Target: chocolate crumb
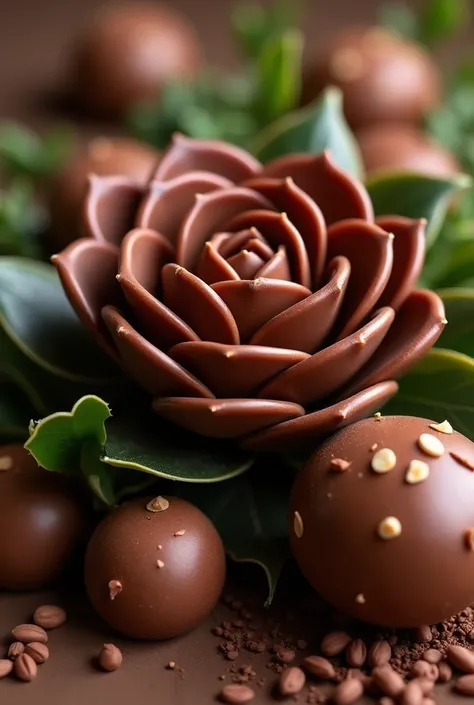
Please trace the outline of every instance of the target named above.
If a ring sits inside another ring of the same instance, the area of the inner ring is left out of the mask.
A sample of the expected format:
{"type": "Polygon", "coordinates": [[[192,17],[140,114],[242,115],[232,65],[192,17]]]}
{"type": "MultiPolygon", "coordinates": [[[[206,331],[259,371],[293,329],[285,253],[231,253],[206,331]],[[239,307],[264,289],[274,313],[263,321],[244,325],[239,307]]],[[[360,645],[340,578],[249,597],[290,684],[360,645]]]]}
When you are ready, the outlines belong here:
{"type": "Polygon", "coordinates": [[[161,496],[158,496],[149,502],[146,506],[147,511],[154,513],[165,511],[169,508],[169,501],[161,496]]]}
{"type": "Polygon", "coordinates": [[[157,560],[157,567],[160,569],[162,569],[164,566],[165,565],[163,561],[161,560],[157,560]]]}
{"type": "Polygon", "coordinates": [[[333,458],[330,462],[330,467],[332,471],[341,473],[347,471],[351,465],[350,462],[341,458],[333,458]]]}
{"type": "Polygon", "coordinates": [[[180,537],[185,535],[186,531],[185,529],[182,529],[177,531],[172,535],[175,537],[180,537]]]}
{"type": "Polygon", "coordinates": [[[122,592],[123,588],[123,587],[122,583],[118,580],[112,580],[108,583],[110,599],[113,600],[122,592]]]}

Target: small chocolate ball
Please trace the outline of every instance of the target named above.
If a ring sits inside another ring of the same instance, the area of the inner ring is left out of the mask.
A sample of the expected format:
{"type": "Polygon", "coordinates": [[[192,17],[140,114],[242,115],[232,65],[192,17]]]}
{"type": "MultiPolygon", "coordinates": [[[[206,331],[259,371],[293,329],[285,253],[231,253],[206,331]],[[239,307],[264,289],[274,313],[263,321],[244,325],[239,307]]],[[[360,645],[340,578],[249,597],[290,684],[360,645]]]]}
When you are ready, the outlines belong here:
{"type": "Polygon", "coordinates": [[[314,69],[309,72],[305,80],[304,93],[305,102],[312,100],[327,86],[338,86],[343,92],[345,114],[350,124],[355,128],[379,122],[397,122],[418,123],[426,113],[440,102],[442,81],[440,73],[428,53],[420,46],[382,28],[370,27],[366,28],[352,28],[341,33],[332,39],[314,69]]]}
{"type": "Polygon", "coordinates": [[[10,590],[33,590],[49,585],[65,570],[75,551],[85,541],[88,522],[84,504],[75,486],[65,477],[39,468],[31,455],[20,444],[0,447],[0,535],[4,537],[0,541],[0,588],[10,590]]]}
{"type": "Polygon", "coordinates": [[[92,605],[107,623],[122,634],[136,639],[161,640],[177,636],[189,631],[211,612],[220,596],[225,578],[225,554],[221,539],[211,522],[199,509],[182,499],[171,497],[151,499],[139,499],[122,506],[110,514],[98,527],[92,537],[86,553],[85,566],[85,584],[92,605]]]}
{"type": "Polygon", "coordinates": [[[93,19],[78,42],[72,68],[72,89],[80,105],[98,117],[110,119],[121,119],[136,103],[156,98],[161,87],[171,78],[189,78],[193,76],[200,62],[200,46],[194,29],[181,14],[167,6],[136,2],[103,9],[93,19]]]}
{"type": "Polygon", "coordinates": [[[356,134],[366,171],[370,175],[384,171],[409,171],[423,173],[435,176],[451,176],[458,173],[462,170],[460,165],[452,153],[432,140],[419,129],[406,125],[382,124],[368,126],[356,134]]]}
{"type": "Polygon", "coordinates": [[[100,176],[127,175],[139,183],[146,184],[159,160],[159,153],[152,148],[138,141],[127,138],[97,137],[86,144],[79,147],[64,167],[52,178],[48,191],[48,196],[51,221],[51,245],[55,251],[60,251],[72,241],[81,236],[81,222],[82,208],[89,175],[94,173],[100,176]]]}
{"type": "Polygon", "coordinates": [[[414,417],[388,416],[360,421],[346,428],[327,441],[314,455],[296,480],[291,496],[290,535],[292,551],[302,571],[317,592],[339,610],[361,620],[388,627],[416,627],[438,623],[460,611],[474,601],[474,444],[447,424],[414,417]]]}

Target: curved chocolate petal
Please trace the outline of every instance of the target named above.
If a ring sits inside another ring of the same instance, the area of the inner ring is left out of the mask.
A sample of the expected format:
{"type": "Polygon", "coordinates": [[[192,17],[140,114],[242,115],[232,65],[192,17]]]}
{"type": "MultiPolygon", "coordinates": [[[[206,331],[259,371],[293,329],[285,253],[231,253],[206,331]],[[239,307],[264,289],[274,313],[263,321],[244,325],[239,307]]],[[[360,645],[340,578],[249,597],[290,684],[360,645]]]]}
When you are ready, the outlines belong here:
{"type": "Polygon", "coordinates": [[[248,250],[241,250],[240,252],[234,255],[227,260],[228,263],[238,275],[240,279],[244,279],[246,280],[254,278],[259,270],[264,266],[265,262],[256,254],[248,250]]]}
{"type": "Polygon", "coordinates": [[[210,192],[232,186],[232,182],[221,176],[204,172],[193,172],[184,174],[167,182],[160,182],[154,181],[149,184],[147,193],[141,203],[136,216],[135,225],[139,227],[150,228],[161,233],[174,245],[185,217],[194,204],[196,195],[210,192]]]}
{"type": "Polygon", "coordinates": [[[281,157],[265,165],[260,176],[279,178],[285,178],[290,177],[317,205],[322,211],[325,221],[329,225],[348,218],[358,218],[369,221],[373,221],[373,207],[369,196],[364,186],[338,167],[332,160],[328,151],[321,155],[295,154],[281,157]]]}
{"type": "Polygon", "coordinates": [[[442,332],[446,324],[444,306],[438,295],[431,291],[425,290],[418,290],[411,293],[397,313],[393,324],[385,339],[367,365],[361,371],[350,386],[348,393],[354,393],[362,389],[385,379],[398,378],[409,370],[434,344],[442,332]]]}
{"type": "Polygon", "coordinates": [[[232,280],[239,280],[239,275],[232,267],[220,254],[213,245],[213,241],[207,241],[204,246],[202,253],[196,268],[196,275],[209,285],[219,281],[232,280]]]}
{"type": "Polygon", "coordinates": [[[111,306],[107,306],[102,310],[102,315],[118,350],[122,367],[127,371],[130,376],[148,392],[155,396],[168,396],[172,394],[183,396],[215,398],[211,391],[178,364],[140,335],[123,317],[117,309],[111,306]]]}
{"type": "MultiPolygon", "coordinates": [[[[214,290],[204,282],[181,266],[174,264],[166,264],[162,271],[163,301],[194,330],[201,339],[208,341],[226,344],[236,344],[240,342],[238,328],[230,310],[214,290]]],[[[236,285],[241,282],[229,282],[236,285]]]]}
{"type": "Polygon", "coordinates": [[[260,208],[272,209],[272,204],[259,194],[248,189],[236,187],[230,189],[215,191],[209,194],[196,196],[196,202],[184,222],[176,243],[176,262],[190,271],[195,268],[201,251],[205,243],[214,234],[225,230],[230,221],[236,216],[244,211],[260,208]]]}
{"type": "Polygon", "coordinates": [[[301,189],[297,186],[291,178],[279,179],[260,177],[255,178],[241,184],[256,191],[273,203],[278,211],[286,213],[290,221],[295,227],[302,237],[309,258],[312,280],[312,290],[316,289],[319,283],[326,259],[327,243],[326,224],[322,213],[318,205],[301,189]]]}
{"type": "Polygon", "coordinates": [[[356,330],[374,308],[386,286],[390,276],[393,260],[393,236],[372,223],[368,223],[360,220],[347,220],[330,227],[328,231],[328,257],[341,256],[347,257],[351,264],[351,275],[337,325],[338,332],[337,339],[340,340],[356,330]]]}
{"type": "Polygon", "coordinates": [[[337,316],[344,297],[350,274],[350,263],[345,257],[337,257],[330,262],[328,268],[328,283],[321,289],[305,299],[279,314],[263,325],[254,335],[249,343],[255,345],[266,345],[281,348],[291,347],[311,354],[315,352],[332,328],[337,316]]]}
{"type": "Polygon", "coordinates": [[[163,181],[172,179],[192,171],[205,171],[222,176],[236,183],[245,180],[258,173],[261,168],[261,164],[247,152],[225,142],[217,141],[208,141],[188,138],[180,134],[173,135],[171,146],[164,154],[152,179],[163,181]]]}
{"type": "Polygon", "coordinates": [[[292,272],[293,281],[307,288],[311,288],[311,273],[308,255],[302,237],[288,218],[287,214],[264,210],[250,210],[235,217],[229,224],[229,229],[237,231],[254,226],[270,245],[276,250],[281,246],[285,247],[292,272]]]}
{"type": "Polygon", "coordinates": [[[277,251],[269,261],[265,263],[255,275],[257,277],[278,279],[285,281],[291,281],[291,273],[285,246],[280,246],[277,251]]]}
{"type": "MultiPolygon", "coordinates": [[[[237,325],[242,343],[246,343],[262,325],[275,316],[300,301],[311,295],[309,290],[297,284],[273,279],[264,279],[260,278],[248,281],[232,281],[220,282],[212,285],[212,289],[216,292],[231,312],[237,325]]],[[[290,338],[284,347],[292,347],[290,338]]]]}
{"type": "Polygon", "coordinates": [[[382,342],[394,319],[395,314],[392,308],[387,307],[382,309],[361,329],[349,336],[317,353],[308,359],[288,369],[262,389],[258,396],[262,398],[272,398],[296,402],[307,408],[311,406],[314,408],[315,403],[335,392],[358,372],[382,342]]]}
{"type": "Polygon", "coordinates": [[[234,397],[250,397],[256,394],[263,384],[278,374],[309,357],[307,354],[292,350],[247,345],[237,346],[226,346],[214,343],[197,342],[199,343],[185,343],[175,346],[170,352],[170,356],[179,363],[192,372],[208,386],[217,397],[229,398],[234,397]]]}
{"type": "Polygon", "coordinates": [[[91,175],[88,182],[88,189],[83,209],[83,222],[85,230],[85,234],[99,241],[119,245],[127,232],[133,228],[136,212],[145,192],[146,187],[125,176],[114,176],[102,177],[91,175]]]}
{"type": "Polygon", "coordinates": [[[251,228],[235,233],[229,233],[225,234],[225,238],[218,234],[211,239],[214,244],[215,239],[219,237],[219,245],[217,247],[221,255],[227,258],[237,253],[243,248],[249,249],[259,255],[265,261],[269,259],[273,256],[274,252],[271,247],[267,244],[259,231],[253,225],[251,228]]]}
{"type": "Polygon", "coordinates": [[[136,229],[127,234],[122,245],[119,272],[117,279],[128,302],[133,311],[134,315],[147,339],[152,343],[165,351],[179,342],[199,340],[197,334],[181,319],[158,299],[162,267],[172,258],[173,252],[172,245],[160,234],[146,229],[136,229]]]}
{"type": "Polygon", "coordinates": [[[243,440],[240,445],[245,449],[268,452],[285,452],[311,450],[315,448],[317,440],[327,436],[348,425],[371,415],[380,409],[385,403],[397,393],[398,389],[397,383],[393,381],[386,381],[369,388],[331,406],[290,421],[285,422],[261,432],[252,435],[243,440]]]}
{"type": "Polygon", "coordinates": [[[425,233],[427,221],[424,219],[414,220],[400,216],[384,216],[375,220],[378,226],[394,235],[393,248],[393,264],[390,278],[379,301],[379,305],[390,306],[397,310],[415,286],[423,267],[425,252],[425,233]]]}
{"type": "Polygon", "coordinates": [[[58,255],[54,255],[51,259],[57,270],[64,290],[72,306],[85,326],[89,329],[105,351],[117,361],[117,353],[101,316],[101,310],[106,304],[122,307],[124,303],[122,293],[116,279],[119,257],[119,249],[113,245],[88,238],[83,238],[73,242],[58,255]]]}
{"type": "Polygon", "coordinates": [[[185,398],[175,397],[176,398],[158,399],[153,402],[153,409],[161,416],[172,422],[201,435],[216,438],[238,438],[247,434],[255,432],[286,420],[296,418],[304,414],[304,409],[296,404],[270,400],[244,399],[218,399],[214,400],[185,398]]]}

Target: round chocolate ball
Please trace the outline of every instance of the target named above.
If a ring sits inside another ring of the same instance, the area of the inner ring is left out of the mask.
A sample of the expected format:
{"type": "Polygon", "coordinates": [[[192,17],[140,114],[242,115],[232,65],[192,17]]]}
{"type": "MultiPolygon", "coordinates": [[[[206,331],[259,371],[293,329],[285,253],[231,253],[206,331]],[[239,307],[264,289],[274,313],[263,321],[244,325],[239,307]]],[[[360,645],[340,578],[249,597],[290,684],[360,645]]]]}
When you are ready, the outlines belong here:
{"type": "Polygon", "coordinates": [[[152,148],[138,141],[128,138],[96,137],[86,144],[79,146],[65,166],[52,178],[48,191],[49,208],[51,219],[51,245],[55,251],[59,251],[72,241],[81,236],[81,222],[82,210],[89,174],[102,176],[125,175],[142,184],[146,184],[159,161],[159,153],[152,148]]]}
{"type": "Polygon", "coordinates": [[[136,2],[105,8],[96,14],[78,42],[72,65],[72,89],[80,106],[99,117],[110,119],[120,119],[137,103],[156,98],[161,87],[171,78],[189,78],[193,76],[200,62],[200,47],[194,28],[181,14],[165,5],[136,2]]]}
{"type": "Polygon", "coordinates": [[[418,45],[384,29],[377,27],[349,29],[334,37],[312,71],[305,77],[304,94],[305,102],[312,100],[327,86],[338,86],[343,92],[345,114],[350,124],[355,127],[381,122],[398,122],[419,123],[426,113],[440,102],[442,83],[440,73],[428,53],[418,45]]]}
{"type": "Polygon", "coordinates": [[[303,573],[317,592],[339,610],[361,620],[388,627],[416,627],[438,623],[460,611],[474,601],[474,444],[447,424],[414,417],[388,416],[360,421],[346,428],[327,441],[314,455],[296,480],[291,496],[290,535],[292,551],[303,573]]]}
{"type": "Polygon", "coordinates": [[[451,176],[462,171],[461,166],[451,152],[432,140],[420,130],[408,125],[382,123],[364,128],[356,135],[367,174],[379,173],[385,171],[407,171],[423,173],[439,176],[451,176]]]}
{"type": "Polygon", "coordinates": [[[219,599],[225,579],[225,554],[221,539],[213,525],[199,509],[182,499],[171,497],[152,499],[139,499],[124,505],[112,512],[98,527],[92,537],[86,553],[85,566],[85,584],[92,605],[105,621],[120,633],[135,639],[160,640],[174,637],[189,631],[211,612],[219,599]]]}
{"type": "Polygon", "coordinates": [[[0,536],[0,588],[8,590],[33,590],[49,585],[64,571],[78,547],[85,541],[88,522],[84,503],[76,486],[63,476],[39,468],[31,455],[20,444],[0,447],[0,536]]]}

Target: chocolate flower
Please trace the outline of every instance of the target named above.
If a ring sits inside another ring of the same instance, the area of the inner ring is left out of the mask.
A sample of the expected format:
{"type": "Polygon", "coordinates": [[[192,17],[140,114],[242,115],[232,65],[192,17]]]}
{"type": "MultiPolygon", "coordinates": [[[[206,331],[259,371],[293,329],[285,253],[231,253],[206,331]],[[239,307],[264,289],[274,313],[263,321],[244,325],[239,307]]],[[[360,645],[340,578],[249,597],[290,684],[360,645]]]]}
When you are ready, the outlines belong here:
{"type": "Polygon", "coordinates": [[[111,357],[154,398],[153,409],[161,416],[204,436],[238,439],[245,448],[268,450],[298,448],[377,410],[398,390],[394,380],[410,367],[433,345],[445,325],[443,305],[435,293],[414,288],[423,263],[425,222],[390,215],[374,220],[372,204],[363,186],[338,168],[327,153],[319,156],[293,154],[262,165],[247,153],[226,143],[189,140],[179,135],[164,155],[146,189],[124,177],[92,178],[85,206],[85,228],[89,237],[76,241],[54,259],[66,293],[80,317],[111,357]]]}

